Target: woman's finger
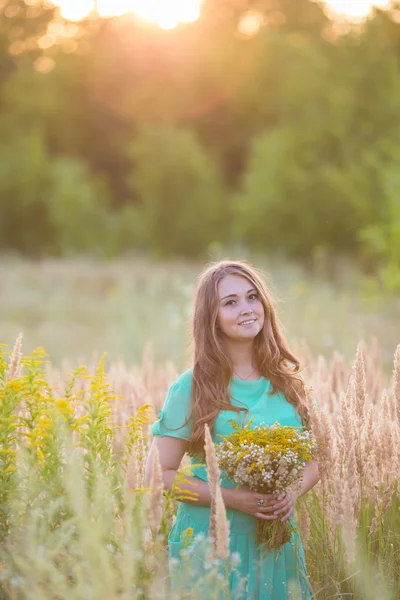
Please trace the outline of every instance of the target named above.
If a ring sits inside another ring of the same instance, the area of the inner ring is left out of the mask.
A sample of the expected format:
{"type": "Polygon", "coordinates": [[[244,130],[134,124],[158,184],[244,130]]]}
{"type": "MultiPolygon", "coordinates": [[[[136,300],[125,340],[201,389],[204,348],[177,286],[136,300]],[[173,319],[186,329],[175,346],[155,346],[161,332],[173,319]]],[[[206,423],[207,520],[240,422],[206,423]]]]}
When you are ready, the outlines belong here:
{"type": "Polygon", "coordinates": [[[276,503],[278,499],[275,495],[264,495],[260,494],[259,498],[264,500],[265,503],[276,503]]]}
{"type": "Polygon", "coordinates": [[[273,508],[275,509],[279,509],[287,505],[288,501],[288,497],[286,495],[284,499],[283,499],[279,502],[274,504],[273,508]]]}
{"type": "Polygon", "coordinates": [[[292,509],[294,505],[293,504],[292,502],[288,501],[284,506],[278,509],[274,510],[274,514],[278,515],[284,512],[287,512],[288,509],[292,509]]]}
{"type": "Polygon", "coordinates": [[[275,512],[278,510],[286,509],[284,508],[287,507],[287,502],[284,503],[280,503],[279,505],[279,509],[276,509],[276,505],[275,504],[271,504],[262,508],[265,510],[271,512],[275,512]]]}
{"type": "MultiPolygon", "coordinates": [[[[273,510],[273,507],[276,501],[277,500],[269,500],[269,501],[264,498],[260,498],[259,500],[263,500],[264,505],[261,505],[260,509],[261,508],[269,508],[269,510],[273,510]]],[[[259,504],[258,506],[260,506],[259,504]]]]}
{"type": "Polygon", "coordinates": [[[254,516],[261,519],[266,520],[273,520],[277,519],[277,516],[275,515],[268,515],[263,513],[257,512],[254,516]]]}
{"type": "Polygon", "coordinates": [[[294,511],[294,507],[292,507],[284,516],[280,518],[281,522],[286,522],[290,517],[294,511]]]}
{"type": "Polygon", "coordinates": [[[257,509],[264,514],[267,513],[273,513],[274,511],[274,509],[272,505],[268,506],[261,507],[257,506],[257,509]]]}

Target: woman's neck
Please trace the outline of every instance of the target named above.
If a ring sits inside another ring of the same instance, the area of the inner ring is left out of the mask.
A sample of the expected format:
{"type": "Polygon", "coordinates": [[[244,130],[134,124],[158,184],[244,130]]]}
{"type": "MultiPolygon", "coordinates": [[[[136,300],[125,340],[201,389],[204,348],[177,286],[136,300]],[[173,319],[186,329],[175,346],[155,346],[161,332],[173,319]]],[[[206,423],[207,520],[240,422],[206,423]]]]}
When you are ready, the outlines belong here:
{"type": "MultiPolygon", "coordinates": [[[[253,341],[245,343],[235,344],[228,341],[225,345],[225,348],[231,358],[233,365],[234,374],[240,378],[246,378],[256,366],[253,363],[253,341]]],[[[254,375],[259,375],[255,370],[254,375]]]]}

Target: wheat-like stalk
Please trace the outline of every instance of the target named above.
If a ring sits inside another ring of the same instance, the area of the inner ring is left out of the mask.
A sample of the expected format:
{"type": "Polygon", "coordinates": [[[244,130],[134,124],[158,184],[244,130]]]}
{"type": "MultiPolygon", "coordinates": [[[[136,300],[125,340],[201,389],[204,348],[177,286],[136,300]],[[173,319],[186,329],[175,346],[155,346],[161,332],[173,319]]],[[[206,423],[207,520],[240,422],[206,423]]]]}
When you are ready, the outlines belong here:
{"type": "Polygon", "coordinates": [[[229,534],[229,522],[227,518],[225,506],[224,504],[220,485],[218,485],[216,489],[216,507],[215,511],[216,515],[216,538],[215,547],[217,556],[225,560],[229,557],[229,545],[230,541],[229,534]]]}
{"type": "Polygon", "coordinates": [[[229,523],[226,514],[226,510],[224,505],[220,483],[221,474],[216,455],[215,448],[208,426],[206,424],[205,429],[205,449],[208,472],[208,479],[211,497],[210,516],[210,530],[209,535],[214,541],[215,550],[217,555],[224,559],[228,558],[229,550],[229,523]]]}
{"type": "Polygon", "coordinates": [[[300,508],[300,520],[299,525],[302,542],[304,547],[307,547],[310,535],[310,518],[308,510],[306,505],[303,501],[300,508]]]}
{"type": "Polygon", "coordinates": [[[22,333],[20,333],[16,341],[11,355],[10,362],[10,366],[8,371],[6,375],[6,380],[10,381],[11,380],[19,377],[20,371],[20,367],[21,367],[20,363],[22,355],[22,333]]]}
{"type": "Polygon", "coordinates": [[[162,512],[163,482],[162,471],[160,461],[159,452],[157,446],[154,446],[152,451],[153,455],[150,485],[150,499],[149,522],[150,527],[154,534],[157,534],[160,528],[162,519],[162,512]]]}
{"type": "Polygon", "coordinates": [[[209,535],[215,542],[217,535],[217,517],[216,512],[217,492],[220,482],[220,471],[214,445],[207,423],[205,426],[205,452],[207,467],[209,488],[211,497],[210,514],[210,522],[209,535]]]}
{"type": "Polygon", "coordinates": [[[366,399],[366,382],[364,360],[363,356],[364,348],[364,344],[360,343],[357,348],[356,359],[353,367],[355,402],[355,409],[357,417],[361,422],[365,413],[366,399]]]}
{"type": "Polygon", "coordinates": [[[394,360],[393,379],[393,391],[394,397],[396,401],[396,408],[397,420],[400,424],[400,343],[396,349],[394,360]]]}

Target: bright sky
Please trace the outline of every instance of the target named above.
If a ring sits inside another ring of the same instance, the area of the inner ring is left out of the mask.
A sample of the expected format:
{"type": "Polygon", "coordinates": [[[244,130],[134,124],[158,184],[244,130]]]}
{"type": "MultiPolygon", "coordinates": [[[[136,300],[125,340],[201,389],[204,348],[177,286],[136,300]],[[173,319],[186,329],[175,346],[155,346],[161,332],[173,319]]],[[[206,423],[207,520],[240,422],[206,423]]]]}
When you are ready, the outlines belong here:
{"type": "MultiPolygon", "coordinates": [[[[131,12],[146,21],[153,22],[165,29],[171,29],[182,22],[193,22],[199,17],[201,0],[53,0],[54,4],[60,6],[64,17],[70,20],[78,21],[86,17],[96,8],[99,14],[103,16],[116,16],[131,12]]],[[[353,18],[359,18],[367,15],[373,5],[382,7],[389,5],[389,0],[326,0],[327,4],[337,13],[353,18]]]]}

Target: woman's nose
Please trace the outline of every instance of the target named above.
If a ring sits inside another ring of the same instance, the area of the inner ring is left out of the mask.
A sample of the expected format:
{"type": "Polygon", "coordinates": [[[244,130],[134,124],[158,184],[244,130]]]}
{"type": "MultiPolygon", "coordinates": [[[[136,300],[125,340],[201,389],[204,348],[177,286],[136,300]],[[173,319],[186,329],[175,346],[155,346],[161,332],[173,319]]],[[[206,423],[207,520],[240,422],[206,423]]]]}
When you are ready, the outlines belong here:
{"type": "Polygon", "coordinates": [[[252,309],[248,306],[247,305],[243,306],[243,307],[241,311],[241,314],[244,315],[250,314],[252,313],[252,309]]]}

